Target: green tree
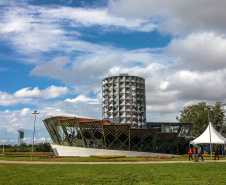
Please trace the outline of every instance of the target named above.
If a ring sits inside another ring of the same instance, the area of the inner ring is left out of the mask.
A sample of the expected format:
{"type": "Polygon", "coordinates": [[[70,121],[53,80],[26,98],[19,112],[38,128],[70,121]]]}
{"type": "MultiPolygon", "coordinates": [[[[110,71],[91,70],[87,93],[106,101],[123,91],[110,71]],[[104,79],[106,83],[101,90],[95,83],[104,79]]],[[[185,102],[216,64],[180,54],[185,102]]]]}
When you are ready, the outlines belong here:
{"type": "Polygon", "coordinates": [[[52,152],[52,149],[50,143],[41,143],[39,144],[38,144],[36,148],[36,152],[52,152]]]}
{"type": "Polygon", "coordinates": [[[189,122],[194,124],[190,135],[198,137],[200,135],[204,132],[208,125],[208,108],[210,109],[209,112],[210,121],[218,132],[222,134],[224,136],[226,136],[226,131],[225,116],[225,112],[223,108],[224,108],[225,104],[218,102],[217,101],[215,105],[208,105],[204,102],[197,103],[199,104],[188,106],[183,108],[183,110],[179,111],[180,115],[179,118],[177,115],[176,119],[180,122],[189,123],[189,122]]]}

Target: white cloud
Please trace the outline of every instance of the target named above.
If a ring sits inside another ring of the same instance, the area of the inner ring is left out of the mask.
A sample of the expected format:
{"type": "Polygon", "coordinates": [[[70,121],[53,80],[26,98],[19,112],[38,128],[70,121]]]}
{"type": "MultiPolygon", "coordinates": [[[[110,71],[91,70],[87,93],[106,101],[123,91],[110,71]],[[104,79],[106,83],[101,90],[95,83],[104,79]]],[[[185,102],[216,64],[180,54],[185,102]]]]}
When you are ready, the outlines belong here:
{"type": "Polygon", "coordinates": [[[224,88],[226,84],[225,78],[226,80],[226,70],[217,71],[205,72],[201,73],[199,72],[195,72],[184,70],[185,71],[180,71],[176,72],[172,75],[169,78],[170,83],[168,89],[169,90],[174,90],[178,91],[178,97],[179,99],[184,101],[195,100],[204,100],[221,101],[226,101],[225,90],[224,88]]]}
{"type": "Polygon", "coordinates": [[[184,38],[174,39],[170,43],[167,48],[167,52],[170,54],[175,56],[178,62],[176,66],[177,70],[179,68],[195,71],[203,71],[208,70],[208,71],[225,69],[226,67],[226,61],[225,63],[226,55],[225,49],[226,47],[226,39],[224,35],[218,35],[214,33],[201,33],[197,34],[192,34],[184,38]]]}
{"type": "Polygon", "coordinates": [[[88,52],[101,52],[107,48],[105,47],[83,41],[79,38],[82,34],[77,30],[81,27],[87,27],[99,25],[103,27],[103,30],[108,30],[120,28],[125,28],[129,30],[142,31],[148,32],[154,30],[156,26],[148,20],[139,18],[135,19],[111,15],[106,8],[98,9],[63,7],[59,7],[51,8],[27,5],[19,6],[15,4],[10,8],[4,6],[0,14],[0,30],[1,38],[10,42],[18,52],[28,54],[36,52],[62,51],[65,52],[77,51],[88,52]]]}
{"type": "Polygon", "coordinates": [[[88,104],[100,104],[100,102],[98,98],[93,99],[86,96],[82,94],[80,94],[80,95],[73,99],[66,99],[65,102],[75,103],[84,102],[88,104]]]}
{"type": "MultiPolygon", "coordinates": [[[[18,118],[14,118],[10,121],[10,123],[15,123],[15,122],[18,122],[19,119],[18,118]]],[[[16,125],[20,125],[20,124],[16,124],[16,125]]],[[[15,125],[15,124],[14,124],[15,125]]]]}
{"type": "Polygon", "coordinates": [[[31,114],[31,110],[28,108],[23,108],[20,113],[20,116],[27,116],[27,114],[31,114]]]}
{"type": "Polygon", "coordinates": [[[32,90],[29,89],[31,89],[30,87],[24,88],[14,93],[14,96],[17,97],[40,97],[45,99],[49,99],[59,97],[60,95],[64,95],[65,94],[68,92],[68,88],[66,87],[58,87],[53,85],[49,87],[41,91],[40,91],[38,87],[36,87],[32,90]]]}
{"type": "Polygon", "coordinates": [[[0,90],[0,105],[4,106],[8,106],[15,105],[21,103],[25,103],[23,104],[30,103],[31,103],[31,100],[33,99],[29,98],[16,98],[12,95],[5,92],[1,92],[0,90]]]}
{"type": "Polygon", "coordinates": [[[41,76],[45,76],[62,81],[66,84],[72,85],[75,90],[76,94],[91,92],[93,89],[95,93],[101,90],[102,79],[108,76],[118,75],[120,73],[128,73],[132,75],[140,75],[143,77],[155,76],[159,70],[164,71],[166,68],[165,64],[168,58],[159,54],[156,54],[151,50],[146,49],[142,50],[125,51],[117,50],[112,49],[111,52],[112,53],[104,52],[102,54],[96,53],[85,55],[80,56],[72,60],[66,57],[58,57],[51,60],[45,63],[37,65],[30,73],[32,75],[41,76]]]}
{"type": "Polygon", "coordinates": [[[124,16],[129,17],[148,17],[152,19],[159,24],[159,29],[163,31],[170,32],[176,34],[180,33],[185,34],[193,32],[197,32],[205,30],[208,31],[216,31],[224,33],[226,29],[226,20],[223,18],[226,17],[226,12],[224,8],[226,6],[226,2],[223,0],[211,1],[213,0],[191,0],[187,1],[175,0],[139,0],[139,4],[136,0],[109,0],[109,10],[116,15],[124,16]]]}
{"type": "Polygon", "coordinates": [[[131,75],[135,75],[143,77],[146,79],[146,92],[148,99],[148,103],[154,103],[151,101],[149,101],[149,97],[157,104],[161,104],[166,101],[171,103],[176,100],[176,93],[171,92],[166,90],[168,88],[169,84],[168,80],[166,76],[168,72],[167,68],[164,64],[167,59],[166,57],[162,57],[158,54],[153,54],[148,50],[141,50],[137,51],[131,51],[119,52],[118,56],[115,51],[114,54],[98,55],[90,55],[79,57],[75,61],[71,61],[67,58],[56,58],[44,64],[37,65],[31,72],[31,75],[44,76],[48,76],[52,78],[60,80],[71,85],[75,87],[74,93],[79,94],[83,94],[81,95],[73,99],[67,99],[66,102],[71,102],[76,103],[81,102],[94,103],[99,103],[102,98],[101,91],[102,79],[108,76],[112,76],[117,75],[120,73],[127,73],[131,75]],[[98,98],[93,102],[93,99],[89,99],[84,94],[88,94],[89,92],[93,92],[98,93],[98,98]],[[161,94],[162,96],[165,94],[164,98],[161,98],[161,94]],[[69,68],[65,66],[73,66],[69,68]],[[53,66],[52,68],[49,66],[53,66]],[[70,74],[74,74],[73,76],[70,74]],[[161,92],[165,90],[165,92],[161,92]],[[153,63],[149,62],[152,61],[153,63]]]}
{"type": "Polygon", "coordinates": [[[98,9],[81,8],[61,7],[62,8],[48,9],[43,9],[41,13],[42,13],[42,17],[54,19],[59,20],[63,20],[67,19],[71,21],[71,25],[75,27],[78,27],[82,25],[85,26],[99,25],[104,26],[108,26],[125,27],[132,30],[151,31],[155,29],[155,25],[148,22],[148,20],[142,19],[136,18],[138,19],[134,19],[112,15],[110,14],[106,8],[98,9]]]}
{"type": "Polygon", "coordinates": [[[81,70],[84,74],[91,75],[96,75],[96,76],[104,74],[110,69],[121,64],[121,60],[118,55],[114,54],[107,54],[103,56],[96,56],[90,57],[86,59],[79,65],[74,65],[75,69],[76,69],[81,72],[81,70]]]}
{"type": "Polygon", "coordinates": [[[26,88],[24,88],[14,93],[14,96],[17,97],[38,97],[40,94],[40,89],[39,91],[38,87],[36,87],[32,90],[29,90],[32,88],[28,87],[26,88]]]}
{"type": "Polygon", "coordinates": [[[8,114],[8,111],[5,117],[6,119],[10,119],[15,117],[17,115],[14,113],[8,114]]]}
{"type": "Polygon", "coordinates": [[[37,98],[46,99],[51,99],[59,97],[68,93],[68,88],[66,87],[58,87],[53,85],[43,90],[39,90],[38,86],[33,89],[29,88],[31,87],[24,88],[15,92],[14,94],[10,94],[5,92],[1,92],[0,90],[0,105],[5,106],[10,106],[20,104],[36,104],[37,100],[37,98]]]}
{"type": "Polygon", "coordinates": [[[157,105],[151,106],[153,105],[147,105],[146,110],[148,112],[158,112],[158,113],[162,112],[164,113],[175,112],[177,107],[176,103],[171,103],[169,104],[161,105],[157,105]]]}

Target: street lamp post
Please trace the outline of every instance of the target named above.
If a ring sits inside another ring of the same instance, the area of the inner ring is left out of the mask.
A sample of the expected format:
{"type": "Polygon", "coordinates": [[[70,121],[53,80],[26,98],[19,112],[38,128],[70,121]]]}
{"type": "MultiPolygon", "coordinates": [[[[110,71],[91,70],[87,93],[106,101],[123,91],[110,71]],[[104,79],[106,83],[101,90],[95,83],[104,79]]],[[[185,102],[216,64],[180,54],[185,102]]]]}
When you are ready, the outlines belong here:
{"type": "Polygon", "coordinates": [[[34,142],[35,130],[36,116],[36,115],[40,113],[37,111],[33,111],[35,112],[31,113],[35,115],[34,124],[33,137],[32,149],[31,162],[33,159],[33,150],[34,142]]]}
{"type": "Polygon", "coordinates": [[[3,148],[3,152],[4,154],[5,142],[5,137],[6,127],[5,127],[4,131],[4,135],[3,148]]]}
{"type": "Polygon", "coordinates": [[[208,107],[208,116],[209,124],[209,128],[210,142],[210,147],[211,159],[212,161],[212,152],[211,139],[211,133],[210,124],[210,120],[209,113],[210,107],[208,107]]]}

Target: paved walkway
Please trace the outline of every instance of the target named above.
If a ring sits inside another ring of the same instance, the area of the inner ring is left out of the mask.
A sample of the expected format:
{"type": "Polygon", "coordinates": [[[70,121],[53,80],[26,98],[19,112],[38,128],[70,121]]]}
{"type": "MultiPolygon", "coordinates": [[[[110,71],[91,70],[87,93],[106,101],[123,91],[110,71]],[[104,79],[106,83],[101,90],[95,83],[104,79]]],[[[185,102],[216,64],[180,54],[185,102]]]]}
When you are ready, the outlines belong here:
{"type": "MultiPolygon", "coordinates": [[[[198,162],[188,161],[145,161],[123,162],[51,162],[33,161],[8,161],[0,160],[0,163],[9,164],[159,164],[176,163],[196,163],[198,162]]],[[[205,160],[198,163],[216,162],[226,162],[226,160],[205,160]]]]}

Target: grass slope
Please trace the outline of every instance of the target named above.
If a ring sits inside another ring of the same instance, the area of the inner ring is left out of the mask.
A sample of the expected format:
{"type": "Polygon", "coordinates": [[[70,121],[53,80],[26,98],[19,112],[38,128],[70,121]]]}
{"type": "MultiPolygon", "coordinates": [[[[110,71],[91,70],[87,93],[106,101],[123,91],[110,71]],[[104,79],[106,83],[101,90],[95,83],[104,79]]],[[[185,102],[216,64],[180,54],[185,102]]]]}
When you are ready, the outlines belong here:
{"type": "Polygon", "coordinates": [[[226,167],[225,163],[187,163],[185,164],[142,164],[138,165],[130,164],[122,165],[118,164],[84,165],[79,165],[65,164],[60,165],[52,164],[37,164],[39,165],[31,164],[0,164],[0,185],[7,184],[7,185],[14,184],[225,184],[226,180],[226,167]]]}

